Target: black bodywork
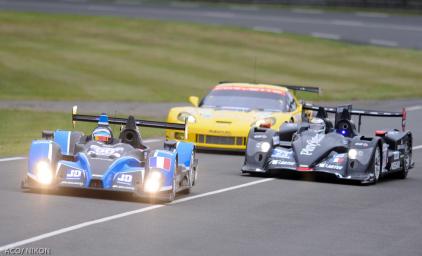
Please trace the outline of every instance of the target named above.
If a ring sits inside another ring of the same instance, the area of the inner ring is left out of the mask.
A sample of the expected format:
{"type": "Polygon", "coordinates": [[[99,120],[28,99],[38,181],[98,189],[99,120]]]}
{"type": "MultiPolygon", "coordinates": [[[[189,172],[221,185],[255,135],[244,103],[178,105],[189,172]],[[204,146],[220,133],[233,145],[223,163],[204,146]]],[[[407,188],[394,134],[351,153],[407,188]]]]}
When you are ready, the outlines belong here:
{"type": "Polygon", "coordinates": [[[304,109],[318,112],[316,117],[323,119],[326,124],[326,132],[318,133],[309,129],[309,123],[305,122],[300,124],[286,123],[281,126],[279,131],[257,127],[252,128],[249,134],[247,148],[242,173],[263,173],[268,174],[285,171],[302,172],[327,173],[335,176],[340,179],[355,180],[365,183],[374,183],[381,177],[390,173],[394,173],[403,178],[407,177],[408,170],[413,167],[412,156],[412,135],[410,131],[404,131],[406,112],[385,112],[362,110],[353,110],[351,105],[334,108],[320,107],[304,103],[304,109]],[[403,123],[403,131],[392,129],[384,131],[376,131],[376,137],[366,137],[359,134],[362,116],[395,117],[402,117],[403,123]],[[352,115],[359,115],[359,126],[357,130],[352,120],[352,115]],[[334,124],[329,120],[327,113],[335,113],[335,118],[334,124]]]}

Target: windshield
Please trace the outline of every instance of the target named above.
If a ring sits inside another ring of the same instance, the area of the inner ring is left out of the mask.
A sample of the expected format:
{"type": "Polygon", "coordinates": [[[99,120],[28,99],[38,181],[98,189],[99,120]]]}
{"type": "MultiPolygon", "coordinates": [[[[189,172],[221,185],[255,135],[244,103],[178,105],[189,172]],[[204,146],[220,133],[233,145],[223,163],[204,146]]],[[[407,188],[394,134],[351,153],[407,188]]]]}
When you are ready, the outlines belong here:
{"type": "Polygon", "coordinates": [[[203,99],[200,106],[205,107],[228,109],[248,111],[255,110],[261,111],[280,112],[287,112],[287,97],[284,92],[280,93],[255,91],[249,90],[222,90],[214,89],[203,99]]]}

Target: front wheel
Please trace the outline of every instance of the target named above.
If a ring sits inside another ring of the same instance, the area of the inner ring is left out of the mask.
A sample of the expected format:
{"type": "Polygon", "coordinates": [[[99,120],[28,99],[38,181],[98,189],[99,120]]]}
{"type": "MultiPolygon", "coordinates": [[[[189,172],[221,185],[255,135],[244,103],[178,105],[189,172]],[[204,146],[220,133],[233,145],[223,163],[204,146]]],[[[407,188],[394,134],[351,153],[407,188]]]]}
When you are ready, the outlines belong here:
{"type": "Polygon", "coordinates": [[[176,194],[176,180],[174,176],[172,184],[172,189],[168,192],[167,193],[166,197],[163,201],[165,202],[163,203],[169,203],[175,200],[176,194]]]}
{"type": "Polygon", "coordinates": [[[372,162],[369,168],[370,168],[370,172],[373,176],[372,184],[376,184],[379,180],[381,173],[382,163],[381,159],[381,155],[380,148],[377,146],[374,154],[372,162]]]}

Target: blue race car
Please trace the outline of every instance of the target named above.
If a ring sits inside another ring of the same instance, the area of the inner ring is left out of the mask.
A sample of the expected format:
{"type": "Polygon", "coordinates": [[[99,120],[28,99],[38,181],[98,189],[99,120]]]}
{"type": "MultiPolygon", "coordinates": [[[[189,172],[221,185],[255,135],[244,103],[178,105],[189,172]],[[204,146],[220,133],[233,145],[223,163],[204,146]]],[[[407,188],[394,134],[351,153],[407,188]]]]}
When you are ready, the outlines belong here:
{"type": "Polygon", "coordinates": [[[132,116],[125,118],[110,117],[105,114],[98,116],[77,114],[75,105],[72,115],[73,124],[77,121],[90,122],[96,122],[97,126],[90,135],[85,135],[81,132],[60,130],[52,131],[44,131],[42,135],[43,139],[33,141],[30,148],[27,174],[22,183],[22,189],[43,189],[74,188],[129,192],[141,198],[152,198],[162,201],[169,202],[173,201],[177,192],[189,193],[191,188],[195,185],[197,177],[197,166],[198,162],[195,156],[195,148],[192,143],[169,141],[165,141],[163,149],[152,149],[145,145],[141,138],[138,126],[168,129],[187,130],[186,124],[178,124],[141,120],[137,120],[132,116]],[[118,138],[113,137],[112,130],[109,124],[117,124],[123,127],[118,138]]]}

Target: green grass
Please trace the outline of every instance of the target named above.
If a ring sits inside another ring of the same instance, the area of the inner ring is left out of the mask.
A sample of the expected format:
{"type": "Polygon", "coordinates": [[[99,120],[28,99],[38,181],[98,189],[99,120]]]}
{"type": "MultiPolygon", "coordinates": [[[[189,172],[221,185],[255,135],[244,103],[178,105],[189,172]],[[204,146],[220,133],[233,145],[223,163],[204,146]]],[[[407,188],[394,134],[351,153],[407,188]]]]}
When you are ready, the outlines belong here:
{"type": "MultiPolygon", "coordinates": [[[[0,99],[77,100],[103,100],[157,102],[172,102],[185,101],[188,95],[203,95],[220,80],[251,81],[313,85],[322,86],[324,93],[321,100],[380,99],[422,97],[422,51],[392,49],[355,45],[284,34],[280,35],[243,29],[170,22],[163,22],[121,18],[0,12],[0,99]],[[254,59],[257,63],[256,76],[254,69],[254,59]]],[[[302,95],[308,99],[314,95],[302,95]]]]}
{"type": "MultiPolygon", "coordinates": [[[[47,113],[27,111],[11,110],[0,110],[0,156],[6,156],[27,155],[31,141],[35,139],[40,139],[43,130],[53,130],[57,129],[68,130],[75,130],[82,131],[86,134],[89,134],[96,125],[92,123],[84,123],[78,122],[75,129],[72,128],[71,116],[69,114],[61,113],[47,113]]],[[[164,135],[164,131],[160,129],[142,128],[141,132],[143,137],[144,138],[162,136],[164,135]]],[[[118,136],[119,132],[119,126],[113,126],[114,136],[118,136]]]]}

